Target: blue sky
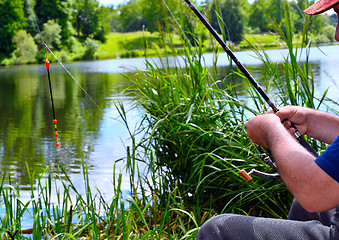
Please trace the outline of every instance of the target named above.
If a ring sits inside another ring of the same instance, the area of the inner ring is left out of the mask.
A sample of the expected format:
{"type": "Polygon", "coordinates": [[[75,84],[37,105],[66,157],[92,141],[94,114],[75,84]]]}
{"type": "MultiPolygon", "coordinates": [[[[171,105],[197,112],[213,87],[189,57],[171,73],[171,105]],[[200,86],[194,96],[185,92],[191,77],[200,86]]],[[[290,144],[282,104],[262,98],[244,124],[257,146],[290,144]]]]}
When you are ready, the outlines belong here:
{"type": "Polygon", "coordinates": [[[128,1],[126,0],[99,0],[100,3],[104,5],[117,5],[122,3],[126,3],[128,1]]]}
{"type": "MultiPolygon", "coordinates": [[[[128,0],[99,0],[100,3],[104,5],[117,5],[119,4],[128,2],[128,0]]],[[[250,3],[254,1],[255,0],[249,0],[250,3]]]]}
{"type": "MultiPolygon", "coordinates": [[[[104,5],[117,5],[119,4],[128,2],[128,0],[99,0],[100,3],[104,5]]],[[[334,12],[335,11],[331,10],[327,12],[329,14],[333,14],[334,12]]],[[[249,4],[250,3],[254,2],[254,0],[248,0],[249,4]]]]}

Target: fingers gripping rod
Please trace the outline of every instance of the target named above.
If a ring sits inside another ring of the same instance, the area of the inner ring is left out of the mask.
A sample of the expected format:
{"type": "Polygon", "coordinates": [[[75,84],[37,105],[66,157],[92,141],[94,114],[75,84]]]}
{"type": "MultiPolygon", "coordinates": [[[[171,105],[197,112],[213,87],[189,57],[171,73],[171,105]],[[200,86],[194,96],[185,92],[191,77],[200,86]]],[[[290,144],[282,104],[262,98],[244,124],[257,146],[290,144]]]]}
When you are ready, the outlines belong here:
{"type": "MultiPolygon", "coordinates": [[[[272,109],[275,113],[278,112],[278,109],[261,87],[255,80],[245,67],[242,64],[233,53],[227,45],[221,38],[218,34],[196,7],[190,0],[186,0],[184,1],[188,4],[191,9],[200,20],[210,32],[220,45],[230,57],[233,61],[238,67],[239,69],[246,77],[261,96],[272,109]]],[[[307,142],[302,136],[294,124],[292,122],[292,126],[295,130],[295,137],[299,143],[313,155],[316,157],[319,155],[316,152],[307,142]]],[[[273,163],[275,161],[269,160],[273,163]]],[[[255,173],[254,171],[253,174],[255,173]]]]}

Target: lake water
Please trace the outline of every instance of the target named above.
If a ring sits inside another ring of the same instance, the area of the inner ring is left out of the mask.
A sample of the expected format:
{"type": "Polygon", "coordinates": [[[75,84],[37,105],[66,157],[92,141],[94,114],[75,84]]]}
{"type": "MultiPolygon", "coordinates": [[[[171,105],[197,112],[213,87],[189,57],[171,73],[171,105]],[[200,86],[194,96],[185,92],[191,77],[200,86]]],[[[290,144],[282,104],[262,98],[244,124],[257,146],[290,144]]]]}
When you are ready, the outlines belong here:
{"type": "MultiPolygon", "coordinates": [[[[119,119],[119,115],[114,105],[114,100],[120,100],[128,111],[128,123],[132,130],[140,121],[143,110],[134,108],[130,98],[124,94],[123,90],[129,86],[129,82],[122,74],[134,75],[135,69],[145,70],[144,59],[120,59],[100,61],[80,62],[65,65],[81,86],[72,79],[58,63],[51,63],[51,77],[53,88],[54,102],[59,134],[60,147],[55,147],[54,127],[52,121],[53,117],[50,101],[47,74],[44,65],[19,66],[0,69],[0,163],[1,173],[7,171],[23,190],[27,189],[29,185],[26,162],[31,170],[40,172],[47,166],[55,173],[59,171],[58,166],[62,165],[76,186],[83,189],[83,180],[81,172],[81,162],[82,156],[88,165],[91,185],[97,188],[109,198],[112,192],[112,186],[113,177],[124,170],[124,161],[115,162],[125,156],[126,146],[130,144],[129,134],[124,123],[119,119]],[[112,172],[115,164],[116,170],[112,172]]],[[[339,45],[323,47],[311,49],[310,57],[316,82],[316,92],[320,94],[329,88],[328,96],[337,102],[339,97],[338,91],[339,79],[337,72],[339,65],[339,45]]],[[[260,68],[261,62],[256,59],[253,52],[244,51],[234,53],[247,68],[260,68]]],[[[282,61],[287,54],[287,50],[269,50],[267,52],[273,61],[282,61]]],[[[228,62],[226,54],[222,53],[219,57],[218,67],[221,74],[226,73],[228,62]]],[[[204,54],[206,65],[212,66],[213,54],[204,54]]],[[[123,189],[129,189],[129,177],[123,173],[123,189]]],[[[182,59],[170,58],[169,65],[180,64],[182,59]]],[[[254,72],[254,78],[261,77],[254,72]]],[[[160,61],[153,58],[155,63],[160,61]]]]}

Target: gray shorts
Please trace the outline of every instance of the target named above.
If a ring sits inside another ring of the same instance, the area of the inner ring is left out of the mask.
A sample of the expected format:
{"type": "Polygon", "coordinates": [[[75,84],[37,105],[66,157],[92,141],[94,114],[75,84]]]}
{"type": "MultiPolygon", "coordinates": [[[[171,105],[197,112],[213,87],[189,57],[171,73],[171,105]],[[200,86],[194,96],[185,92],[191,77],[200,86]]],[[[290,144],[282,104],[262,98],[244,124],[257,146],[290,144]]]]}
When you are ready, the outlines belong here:
{"type": "Polygon", "coordinates": [[[336,239],[339,240],[339,233],[338,229],[339,225],[339,207],[332,210],[320,213],[309,213],[294,199],[289,215],[288,220],[255,217],[229,214],[223,214],[212,218],[203,224],[198,233],[197,240],[224,240],[228,239],[235,240],[315,240],[321,239],[332,240],[336,239]]]}

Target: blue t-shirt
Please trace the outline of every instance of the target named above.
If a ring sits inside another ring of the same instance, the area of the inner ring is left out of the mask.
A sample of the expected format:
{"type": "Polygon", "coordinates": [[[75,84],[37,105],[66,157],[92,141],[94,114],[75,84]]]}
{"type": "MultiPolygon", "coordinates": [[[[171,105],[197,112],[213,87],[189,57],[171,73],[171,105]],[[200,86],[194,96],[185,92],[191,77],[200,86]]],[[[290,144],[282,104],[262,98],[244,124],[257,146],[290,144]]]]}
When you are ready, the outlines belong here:
{"type": "Polygon", "coordinates": [[[329,175],[338,182],[339,182],[339,135],[334,142],[328,147],[326,151],[315,160],[316,164],[329,175]]]}

